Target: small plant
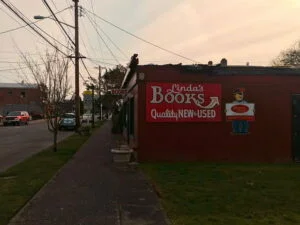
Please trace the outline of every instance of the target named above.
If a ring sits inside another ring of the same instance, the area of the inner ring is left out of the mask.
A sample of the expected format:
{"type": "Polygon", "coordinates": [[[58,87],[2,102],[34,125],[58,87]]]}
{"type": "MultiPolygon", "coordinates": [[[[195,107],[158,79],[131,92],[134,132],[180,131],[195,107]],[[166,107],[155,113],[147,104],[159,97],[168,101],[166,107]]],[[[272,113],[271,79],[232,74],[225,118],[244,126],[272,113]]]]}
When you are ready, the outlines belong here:
{"type": "Polygon", "coordinates": [[[79,129],[79,133],[82,135],[90,135],[91,133],[91,126],[87,125],[83,125],[85,126],[81,126],[79,129]]]}

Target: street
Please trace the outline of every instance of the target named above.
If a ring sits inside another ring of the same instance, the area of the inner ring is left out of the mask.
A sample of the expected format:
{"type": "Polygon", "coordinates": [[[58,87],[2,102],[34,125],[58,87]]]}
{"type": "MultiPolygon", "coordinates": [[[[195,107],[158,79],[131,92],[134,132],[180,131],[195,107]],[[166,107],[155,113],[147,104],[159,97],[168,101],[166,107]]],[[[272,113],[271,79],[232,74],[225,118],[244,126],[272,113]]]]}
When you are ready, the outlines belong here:
{"type": "MultiPolygon", "coordinates": [[[[28,126],[9,126],[5,127],[0,125],[0,172],[1,172],[14,165],[22,161],[32,155],[52,145],[53,139],[53,135],[48,131],[46,122],[43,120],[36,121],[31,121],[28,126]]],[[[70,131],[64,131],[59,133],[58,140],[62,140],[74,133],[70,131]]]]}

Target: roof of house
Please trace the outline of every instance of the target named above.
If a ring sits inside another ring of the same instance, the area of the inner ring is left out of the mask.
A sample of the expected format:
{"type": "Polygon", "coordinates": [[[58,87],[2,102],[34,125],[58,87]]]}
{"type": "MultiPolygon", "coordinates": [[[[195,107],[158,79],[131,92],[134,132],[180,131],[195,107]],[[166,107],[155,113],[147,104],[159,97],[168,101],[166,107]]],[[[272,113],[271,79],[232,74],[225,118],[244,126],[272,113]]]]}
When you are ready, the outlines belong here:
{"type": "Polygon", "coordinates": [[[0,88],[13,88],[28,89],[37,88],[37,84],[33,84],[19,83],[0,83],[0,88]]]}

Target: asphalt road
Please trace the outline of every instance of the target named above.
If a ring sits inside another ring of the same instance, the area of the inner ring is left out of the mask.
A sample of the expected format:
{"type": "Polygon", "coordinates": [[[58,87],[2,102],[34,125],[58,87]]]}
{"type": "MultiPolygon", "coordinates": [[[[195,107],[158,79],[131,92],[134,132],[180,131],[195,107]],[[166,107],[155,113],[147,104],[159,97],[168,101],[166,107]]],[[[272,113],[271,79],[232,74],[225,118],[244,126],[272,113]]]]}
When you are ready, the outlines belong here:
{"type": "MultiPolygon", "coordinates": [[[[0,172],[5,170],[10,167],[22,161],[32,155],[52,145],[53,141],[53,135],[48,131],[46,122],[43,119],[38,121],[31,121],[29,125],[17,126],[8,126],[6,127],[0,126],[0,172]]],[[[69,136],[74,133],[71,131],[64,131],[59,132],[58,139],[59,141],[69,136]]]]}

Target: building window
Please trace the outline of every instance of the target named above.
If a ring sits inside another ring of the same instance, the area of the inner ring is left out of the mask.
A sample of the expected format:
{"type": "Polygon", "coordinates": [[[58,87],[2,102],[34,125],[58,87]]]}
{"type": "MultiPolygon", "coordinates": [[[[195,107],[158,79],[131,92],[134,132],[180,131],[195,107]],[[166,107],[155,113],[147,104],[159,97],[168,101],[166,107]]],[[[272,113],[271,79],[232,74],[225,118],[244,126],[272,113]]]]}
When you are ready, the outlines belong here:
{"type": "Polygon", "coordinates": [[[12,90],[8,91],[8,96],[12,96],[12,91],[10,91],[12,90]]]}
{"type": "Polygon", "coordinates": [[[25,98],[26,96],[26,95],[25,91],[22,91],[20,95],[21,98],[25,98]]]}

